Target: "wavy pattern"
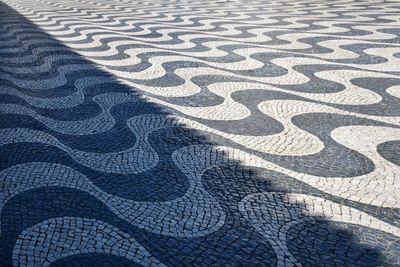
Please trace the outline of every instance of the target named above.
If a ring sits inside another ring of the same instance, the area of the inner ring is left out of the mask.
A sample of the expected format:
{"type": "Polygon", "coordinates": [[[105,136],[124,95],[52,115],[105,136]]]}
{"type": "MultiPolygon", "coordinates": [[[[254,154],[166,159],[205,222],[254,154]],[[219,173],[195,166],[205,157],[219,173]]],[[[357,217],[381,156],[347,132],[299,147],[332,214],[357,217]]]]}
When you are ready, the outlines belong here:
{"type": "Polygon", "coordinates": [[[179,0],[175,1],[90,0],[5,0],[0,6],[0,222],[1,266],[78,265],[87,261],[97,266],[120,264],[154,266],[198,265],[203,266],[291,266],[314,265],[399,266],[400,244],[400,160],[396,151],[400,137],[400,84],[399,3],[383,1],[345,1],[323,2],[282,0],[269,3],[264,2],[179,0]]]}
{"type": "Polygon", "coordinates": [[[84,175],[65,166],[55,164],[33,163],[13,166],[12,168],[6,170],[1,174],[4,185],[5,192],[4,201],[1,206],[4,206],[5,202],[21,192],[40,187],[53,186],[73,188],[73,189],[85,191],[102,201],[107,206],[120,218],[130,223],[139,227],[155,233],[167,235],[191,237],[200,236],[214,231],[223,225],[225,214],[215,200],[203,189],[199,180],[202,177],[197,174],[204,172],[209,166],[204,166],[199,170],[190,168],[196,163],[190,162],[195,159],[186,159],[184,156],[174,158],[176,165],[185,172],[190,182],[189,189],[184,196],[171,201],[161,202],[139,202],[111,195],[105,192],[96,186],[84,175]],[[182,207],[184,211],[196,208],[197,213],[187,214],[181,214],[182,207]],[[47,176],[43,175],[47,169],[53,170],[47,176]],[[63,177],[54,181],[54,177],[63,177]],[[204,216],[211,220],[204,220],[204,216]],[[29,181],[24,180],[29,176],[29,181]]]}
{"type": "Polygon", "coordinates": [[[149,266],[163,266],[158,260],[153,257],[135,240],[125,233],[120,231],[119,229],[100,221],[81,218],[74,218],[65,217],[61,218],[55,218],[44,221],[22,232],[14,248],[15,258],[14,265],[26,264],[32,266],[47,266],[59,259],[76,254],[87,253],[107,253],[119,256],[123,253],[125,258],[149,266]],[[35,246],[35,250],[28,250],[23,249],[24,242],[31,246],[35,246]],[[23,256],[27,261],[18,262],[19,257],[18,251],[22,251],[23,256]],[[97,240],[99,236],[106,236],[107,244],[97,240]],[[36,257],[37,252],[42,255],[46,255],[46,257],[36,257]],[[61,247],[54,245],[55,241],[59,244],[63,244],[61,247]],[[40,247],[36,246],[37,242],[44,244],[40,247]],[[42,240],[41,235],[49,238],[42,240]],[[85,239],[80,239],[84,233],[85,239]]]}
{"type": "Polygon", "coordinates": [[[387,223],[381,221],[361,211],[321,198],[299,194],[284,194],[276,192],[268,192],[259,194],[249,195],[243,199],[239,205],[239,208],[247,219],[267,238],[272,242],[279,261],[278,265],[291,266],[298,264],[297,260],[292,256],[286,246],[287,242],[287,231],[294,225],[304,221],[315,220],[320,216],[328,219],[334,221],[360,225],[382,231],[398,237],[400,234],[399,228],[393,226],[387,223]],[[283,213],[290,215],[290,221],[284,219],[277,214],[283,213]]]}

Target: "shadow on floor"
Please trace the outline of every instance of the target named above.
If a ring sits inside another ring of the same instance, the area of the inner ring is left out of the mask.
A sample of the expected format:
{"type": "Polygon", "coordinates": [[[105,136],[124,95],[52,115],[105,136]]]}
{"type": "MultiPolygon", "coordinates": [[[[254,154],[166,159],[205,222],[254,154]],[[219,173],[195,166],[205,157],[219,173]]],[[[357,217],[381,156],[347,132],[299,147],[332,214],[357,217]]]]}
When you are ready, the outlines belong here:
{"type": "MultiPolygon", "coordinates": [[[[0,3],[0,118],[1,138],[0,163],[2,184],[1,243],[0,266],[35,263],[41,265],[51,262],[56,266],[123,266],[146,265],[157,260],[169,266],[274,266],[279,262],[287,266],[299,264],[311,266],[333,265],[375,266],[380,264],[380,252],[361,243],[349,229],[317,217],[305,219],[301,216],[303,204],[289,204],[289,197],[275,181],[290,182],[292,178],[270,171],[242,166],[239,162],[226,158],[226,154],[216,148],[217,142],[210,142],[207,134],[185,128],[164,109],[145,100],[136,89],[120,83],[116,79],[50,36],[5,4],[0,3]],[[149,254],[143,258],[138,251],[124,244],[132,244],[134,238],[149,254]],[[285,232],[281,229],[292,219],[299,221],[285,232]],[[46,71],[40,67],[46,65],[50,67],[46,71]],[[252,194],[247,203],[242,200],[252,194]]],[[[353,231],[370,231],[359,227],[353,231]]]]}

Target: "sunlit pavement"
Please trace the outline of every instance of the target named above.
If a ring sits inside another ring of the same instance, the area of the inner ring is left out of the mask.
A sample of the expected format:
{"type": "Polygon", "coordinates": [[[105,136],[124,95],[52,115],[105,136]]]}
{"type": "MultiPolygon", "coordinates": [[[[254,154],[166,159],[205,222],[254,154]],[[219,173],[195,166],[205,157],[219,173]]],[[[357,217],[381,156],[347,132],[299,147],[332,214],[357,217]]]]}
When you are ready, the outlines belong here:
{"type": "Polygon", "coordinates": [[[5,0],[0,5],[0,208],[1,213],[0,266],[288,266],[400,266],[400,1],[243,1],[5,0]]]}

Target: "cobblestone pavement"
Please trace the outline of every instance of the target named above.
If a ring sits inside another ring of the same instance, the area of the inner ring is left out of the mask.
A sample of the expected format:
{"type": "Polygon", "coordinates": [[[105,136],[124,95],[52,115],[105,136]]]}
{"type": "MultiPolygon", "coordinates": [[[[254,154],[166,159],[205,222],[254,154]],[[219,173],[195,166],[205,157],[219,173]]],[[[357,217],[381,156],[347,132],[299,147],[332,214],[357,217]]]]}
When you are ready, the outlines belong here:
{"type": "Polygon", "coordinates": [[[0,6],[0,266],[351,266],[400,266],[400,1],[364,0],[289,0],[267,1],[222,0],[212,1],[188,0],[3,0],[0,6]]]}

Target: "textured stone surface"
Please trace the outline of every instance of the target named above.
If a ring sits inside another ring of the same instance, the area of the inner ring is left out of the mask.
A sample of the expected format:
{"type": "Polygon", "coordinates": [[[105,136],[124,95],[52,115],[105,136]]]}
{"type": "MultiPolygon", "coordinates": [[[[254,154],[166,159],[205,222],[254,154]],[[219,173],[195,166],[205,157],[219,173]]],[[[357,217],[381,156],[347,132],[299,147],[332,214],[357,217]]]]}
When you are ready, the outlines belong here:
{"type": "Polygon", "coordinates": [[[0,266],[396,266],[400,265],[400,1],[242,1],[24,0],[4,0],[0,7],[0,266]]]}

